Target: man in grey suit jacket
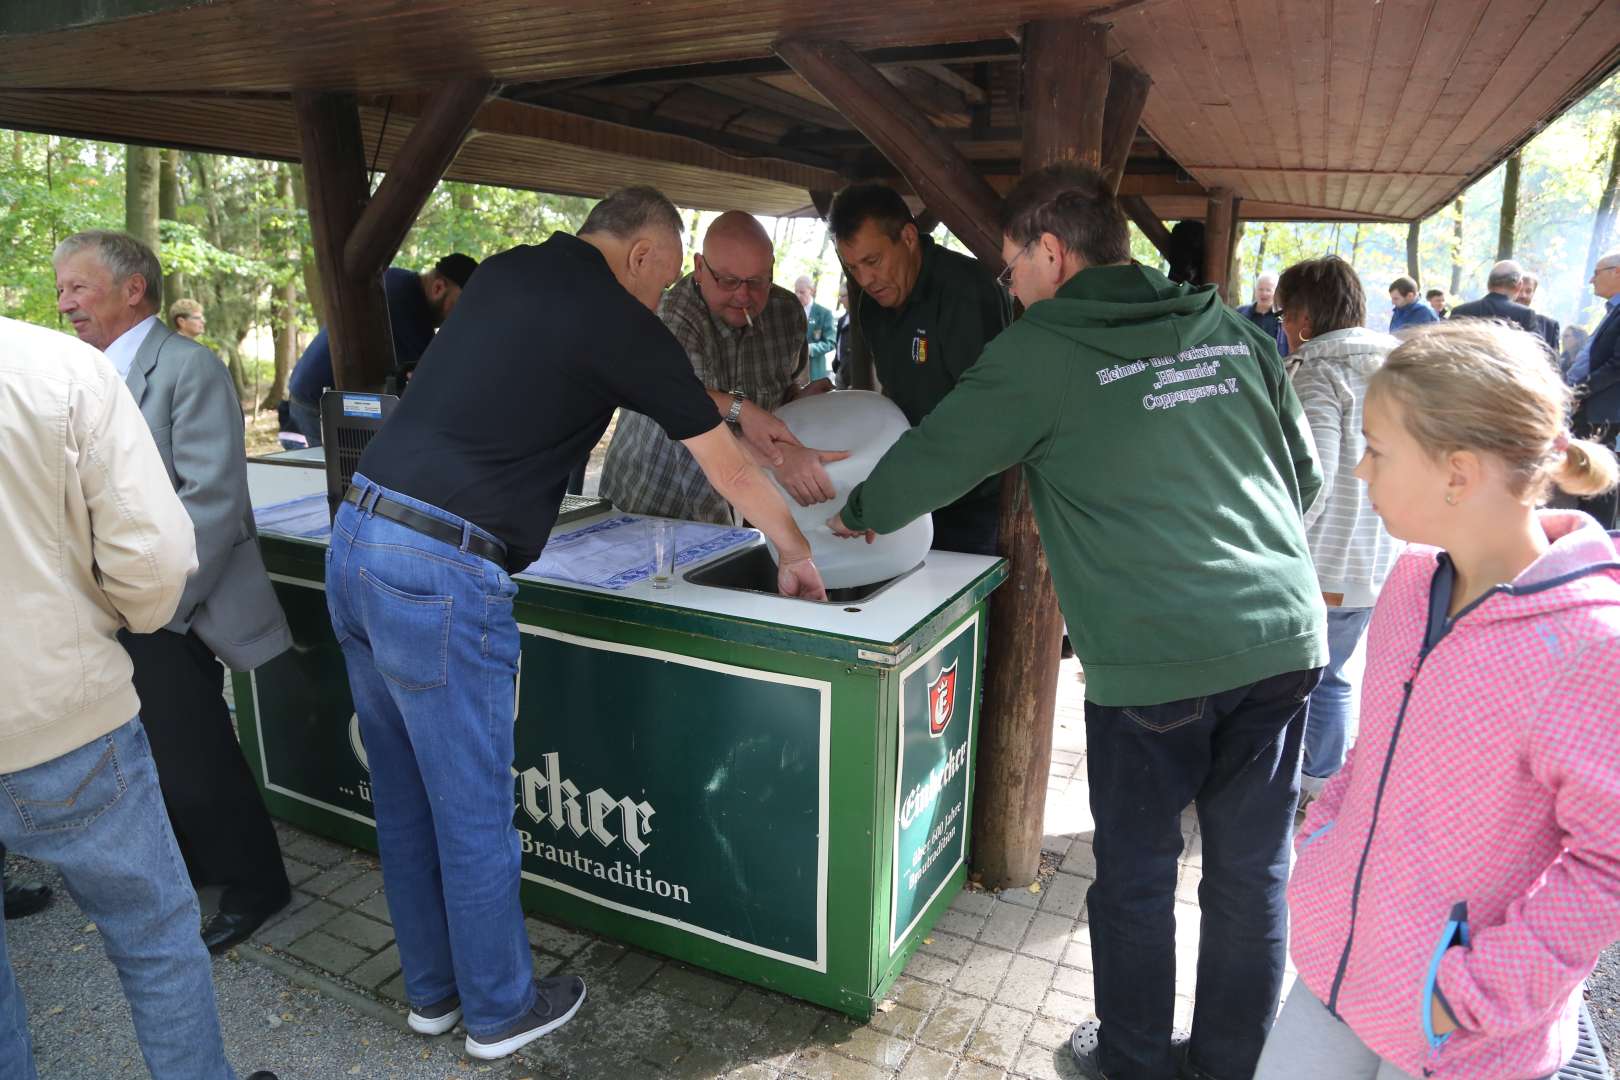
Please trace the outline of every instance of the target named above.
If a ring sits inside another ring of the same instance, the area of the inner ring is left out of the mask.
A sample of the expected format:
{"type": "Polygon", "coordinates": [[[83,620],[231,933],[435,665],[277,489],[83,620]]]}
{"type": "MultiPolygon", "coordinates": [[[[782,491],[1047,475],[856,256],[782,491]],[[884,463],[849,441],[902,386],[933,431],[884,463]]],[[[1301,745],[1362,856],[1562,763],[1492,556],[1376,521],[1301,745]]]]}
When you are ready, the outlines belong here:
{"type": "Polygon", "coordinates": [[[223,697],[220,659],[236,670],[250,670],[291,646],[291,634],[261,560],[247,488],[242,411],[228,372],[212,352],[159,322],[161,268],[151,249],[127,234],[97,230],[74,234],[60,244],[53,255],[60,310],[82,340],[100,349],[121,373],[150,428],[165,467],[194,525],[199,568],[188,581],[173,621],[154,634],[119,633],[134,663],[134,681],[171,823],[195,885],[224,885],[219,910],[202,924],[205,943],[216,953],[243,940],[291,897],[273,827],[235,737],[223,697]]]}

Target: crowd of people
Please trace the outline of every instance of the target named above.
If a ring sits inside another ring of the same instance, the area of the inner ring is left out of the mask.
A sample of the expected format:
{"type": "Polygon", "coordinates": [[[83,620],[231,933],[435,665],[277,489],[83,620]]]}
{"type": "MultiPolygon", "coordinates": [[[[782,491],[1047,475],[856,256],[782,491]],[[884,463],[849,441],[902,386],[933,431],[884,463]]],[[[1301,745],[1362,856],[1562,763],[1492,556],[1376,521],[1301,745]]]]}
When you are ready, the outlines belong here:
{"type": "MultiPolygon", "coordinates": [[[[1020,464],[1086,689],[1085,719],[1096,875],[1087,897],[1097,1011],[1069,1040],[1080,1073],[1113,1080],[1439,1077],[1522,1080],[1549,1076],[1572,1052],[1581,981],[1620,931],[1620,746],[1608,730],[1620,692],[1620,555],[1612,538],[1620,415],[1620,251],[1599,259],[1592,286],[1608,307],[1595,331],[1577,339],[1532,308],[1536,281],[1511,261],[1493,266],[1482,299],[1460,305],[1398,277],[1390,333],[1370,329],[1360,277],[1332,255],[1262,276],[1244,308],[1131,259],[1125,213],[1096,170],[1066,162],[1026,175],[1002,203],[1002,273],[933,243],[890,187],[854,184],[833,199],[828,227],[853,290],[835,319],[807,279],[779,288],[770,236],[745,212],[715,218],[683,276],[683,221],[657,190],[627,187],[598,202],[576,235],[385,276],[402,401],[364,453],[333,523],[325,589],[370,765],[383,876],[415,1032],[465,1030],[469,1056],[500,1059],[569,1021],[587,997],[577,975],[536,976],[522,917],[510,771],[518,641],[512,576],[537,558],[585,459],[619,411],[601,489],[622,510],[755,525],[774,543],[783,595],[825,598],[809,544],[771,478],[851,543],[934,514],[936,549],[995,555],[1003,471],[1020,464]],[[803,446],[772,410],[848,382],[866,367],[912,426],[841,504],[824,468],[844,451],[803,446]],[[1176,867],[1189,805],[1204,836],[1196,1003],[1190,1033],[1174,1032],[1176,867]],[[1277,1017],[1289,952],[1300,975],[1277,1017]]],[[[222,664],[248,671],[292,645],[256,544],[238,404],[225,368],[200,344],[201,307],[181,300],[159,321],[158,260],[133,237],[99,230],[68,237],[54,254],[60,308],[80,340],[0,319],[0,446],[13,478],[0,490],[14,599],[0,614],[0,663],[24,675],[0,710],[0,843],[57,867],[118,966],[145,1061],[155,1077],[229,1077],[207,958],[248,938],[290,895],[275,837],[221,700],[222,664]],[[219,912],[201,921],[195,888],[224,885],[219,912]]],[[[323,335],[306,350],[291,381],[291,428],[314,446],[332,360],[323,335]]],[[[0,944],[0,1058],[33,1075],[22,995],[0,944]]],[[[47,901],[22,882],[7,893],[7,919],[47,901]]]]}

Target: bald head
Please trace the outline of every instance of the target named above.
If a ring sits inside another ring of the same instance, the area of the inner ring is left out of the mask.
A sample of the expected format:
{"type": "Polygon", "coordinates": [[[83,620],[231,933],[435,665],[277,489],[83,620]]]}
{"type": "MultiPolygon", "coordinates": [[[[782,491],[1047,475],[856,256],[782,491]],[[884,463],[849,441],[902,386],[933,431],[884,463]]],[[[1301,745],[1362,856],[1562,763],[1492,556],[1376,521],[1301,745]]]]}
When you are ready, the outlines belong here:
{"type": "Polygon", "coordinates": [[[705,258],[718,259],[733,253],[744,253],[756,257],[762,254],[768,260],[773,259],[773,246],[769,235],[754,215],[741,211],[727,211],[715,219],[706,231],[702,246],[705,258]]]}
{"type": "Polygon", "coordinates": [[[1511,296],[1516,292],[1523,276],[1522,266],[1513,260],[1502,260],[1493,265],[1488,276],[1487,287],[1489,291],[1511,296]]]}
{"type": "Polygon", "coordinates": [[[695,271],[700,291],[713,316],[731,326],[740,329],[763,312],[769,293],[774,261],[774,254],[770,236],[756,218],[743,211],[727,211],[713,221],[704,235],[701,255],[694,256],[695,271]]]}
{"type": "Polygon", "coordinates": [[[1606,300],[1620,294],[1620,250],[1614,250],[1605,254],[1597,260],[1590,280],[1596,295],[1606,300]]]}

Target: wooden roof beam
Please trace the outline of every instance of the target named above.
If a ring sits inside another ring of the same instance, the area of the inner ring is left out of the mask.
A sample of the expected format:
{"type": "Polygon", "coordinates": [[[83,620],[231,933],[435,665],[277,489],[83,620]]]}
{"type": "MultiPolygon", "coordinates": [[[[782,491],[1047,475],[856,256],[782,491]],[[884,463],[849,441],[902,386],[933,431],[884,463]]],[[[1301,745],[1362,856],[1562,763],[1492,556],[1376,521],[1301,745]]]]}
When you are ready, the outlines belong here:
{"type": "MultiPolygon", "coordinates": [[[[741,60],[658,67],[618,73],[588,80],[592,86],[624,86],[663,82],[688,82],[716,78],[781,74],[793,69],[784,59],[778,55],[741,60]]],[[[1018,55],[1018,44],[1007,36],[982,40],[919,46],[901,46],[872,49],[861,55],[876,66],[938,62],[965,62],[979,60],[1010,59],[1018,55]]],[[[523,84],[542,94],[551,88],[584,85],[579,77],[523,84]]]]}
{"type": "Polygon", "coordinates": [[[937,119],[944,118],[966,118],[972,108],[964,95],[915,67],[903,65],[897,65],[878,69],[884,77],[907,94],[910,99],[926,113],[937,119]]]}
{"type": "Polygon", "coordinates": [[[914,64],[914,68],[924,71],[936,79],[960,93],[969,105],[985,105],[989,103],[989,97],[984,88],[972,80],[958,73],[942,61],[931,61],[914,64]]]}
{"type": "Polygon", "coordinates": [[[1171,256],[1171,241],[1169,229],[1148,204],[1142,195],[1120,195],[1119,200],[1128,217],[1135,223],[1145,236],[1168,262],[1171,256]]]}
{"type": "Polygon", "coordinates": [[[1117,192],[1123,179],[1152,83],[1147,74],[1125,60],[1117,59],[1110,64],[1110,77],[1104,110],[1101,143],[1101,161],[1104,172],[1117,192]]]}
{"type": "Polygon", "coordinates": [[[477,113],[494,88],[493,79],[483,78],[451,82],[430,98],[392,162],[376,192],[355,223],[345,243],[343,255],[346,272],[356,276],[379,274],[392,260],[423,206],[459,151],[477,113]]]}
{"type": "Polygon", "coordinates": [[[998,197],[947,139],[942,138],[922,112],[864,58],[844,43],[792,38],[777,42],[773,48],[778,56],[855,125],[912,185],[925,202],[979,259],[999,268],[1001,239],[997,222],[998,197]]]}

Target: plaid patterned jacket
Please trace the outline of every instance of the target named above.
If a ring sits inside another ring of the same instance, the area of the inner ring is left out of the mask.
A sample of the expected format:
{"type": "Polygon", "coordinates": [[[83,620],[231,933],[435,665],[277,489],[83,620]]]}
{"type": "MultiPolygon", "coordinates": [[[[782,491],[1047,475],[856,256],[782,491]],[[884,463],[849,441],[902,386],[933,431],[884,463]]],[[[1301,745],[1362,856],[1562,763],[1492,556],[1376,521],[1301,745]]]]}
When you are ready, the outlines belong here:
{"type": "MultiPolygon", "coordinates": [[[[734,329],[712,316],[691,274],[678,281],[660,302],[658,314],[690,356],[695,373],[706,388],[727,391],[739,389],[758,406],[772,412],[786,402],[796,374],[805,370],[808,355],[806,317],[794,293],[773,284],[764,309],[751,328],[734,329]]],[[[625,512],[731,525],[731,505],[715,491],[688,450],[643,414],[622,409],[604,463],[599,493],[625,512]]]]}
{"type": "Polygon", "coordinates": [[[1432,648],[1424,650],[1433,582],[1443,553],[1414,545],[1399,559],[1376,605],[1369,632],[1359,740],[1349,761],[1313,805],[1295,843],[1298,858],[1288,890],[1292,924],[1291,952],[1300,977],[1375,1053],[1411,1075],[1465,1080],[1519,1080],[1547,1076],[1569,1058],[1575,1047],[1580,986],[1602,949],[1620,937],[1620,609],[1620,552],[1594,520],[1576,511],[1541,511],[1551,548],[1515,579],[1459,613],[1432,648]],[[1454,1034],[1435,1036],[1428,1016],[1437,994],[1460,1025],[1454,1034]]]}

